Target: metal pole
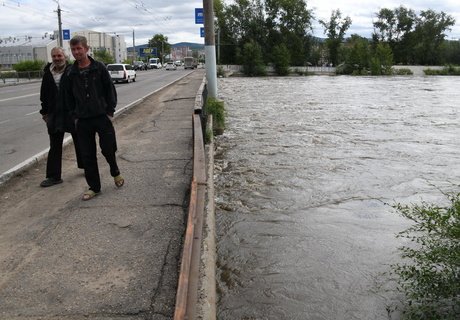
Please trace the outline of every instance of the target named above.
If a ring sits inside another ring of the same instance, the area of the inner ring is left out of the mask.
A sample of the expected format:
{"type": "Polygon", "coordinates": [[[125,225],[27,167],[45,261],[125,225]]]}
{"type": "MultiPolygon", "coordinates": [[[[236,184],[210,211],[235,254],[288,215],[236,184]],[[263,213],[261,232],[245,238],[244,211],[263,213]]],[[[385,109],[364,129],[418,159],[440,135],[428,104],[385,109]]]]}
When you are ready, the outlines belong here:
{"type": "Polygon", "coordinates": [[[217,98],[217,79],[216,56],[215,42],[214,23],[213,0],[203,0],[204,23],[205,35],[205,48],[206,70],[206,74],[208,85],[208,96],[213,98],[217,98]]]}
{"type": "Polygon", "coordinates": [[[133,64],[136,59],[136,55],[135,40],[135,32],[133,27],[133,64]]]}
{"type": "Polygon", "coordinates": [[[58,28],[59,32],[58,36],[59,44],[60,47],[63,47],[62,30],[61,12],[60,6],[58,1],[58,7],[57,11],[58,15],[58,28]]]}
{"type": "Polygon", "coordinates": [[[217,47],[217,63],[220,64],[220,29],[218,26],[217,31],[217,42],[218,40],[217,47]]]}

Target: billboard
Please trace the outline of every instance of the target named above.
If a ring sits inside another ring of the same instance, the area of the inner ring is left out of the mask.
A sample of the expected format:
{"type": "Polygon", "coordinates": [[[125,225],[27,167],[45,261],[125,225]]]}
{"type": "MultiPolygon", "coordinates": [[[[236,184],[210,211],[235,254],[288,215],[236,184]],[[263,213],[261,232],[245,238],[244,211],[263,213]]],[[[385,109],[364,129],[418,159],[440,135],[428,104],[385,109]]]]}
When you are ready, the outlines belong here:
{"type": "Polygon", "coordinates": [[[140,48],[140,52],[139,53],[141,57],[151,56],[156,57],[158,56],[157,52],[157,48],[155,47],[142,47],[144,48],[140,48]]]}

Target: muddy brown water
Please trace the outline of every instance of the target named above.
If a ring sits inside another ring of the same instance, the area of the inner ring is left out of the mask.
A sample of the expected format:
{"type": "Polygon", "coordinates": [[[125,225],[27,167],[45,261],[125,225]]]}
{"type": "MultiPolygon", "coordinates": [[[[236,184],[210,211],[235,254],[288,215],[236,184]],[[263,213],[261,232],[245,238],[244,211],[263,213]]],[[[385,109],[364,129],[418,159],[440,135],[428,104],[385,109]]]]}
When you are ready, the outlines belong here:
{"type": "Polygon", "coordinates": [[[448,202],[443,193],[460,192],[460,77],[384,77],[310,76],[279,78],[232,78],[218,79],[219,97],[226,102],[227,121],[225,133],[216,139],[216,191],[218,247],[218,319],[238,319],[400,319],[400,295],[395,289],[395,283],[389,273],[391,264],[400,261],[397,248],[408,243],[394,235],[410,225],[392,208],[392,204],[430,202],[440,204],[448,202]]]}

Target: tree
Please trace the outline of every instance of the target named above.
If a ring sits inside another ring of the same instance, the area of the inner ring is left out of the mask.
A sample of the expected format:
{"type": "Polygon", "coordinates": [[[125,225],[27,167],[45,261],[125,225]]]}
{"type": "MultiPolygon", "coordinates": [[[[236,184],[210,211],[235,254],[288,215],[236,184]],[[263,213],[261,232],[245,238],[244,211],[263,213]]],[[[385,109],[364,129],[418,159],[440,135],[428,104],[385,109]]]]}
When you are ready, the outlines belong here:
{"type": "Polygon", "coordinates": [[[95,59],[106,64],[114,63],[115,61],[113,57],[105,48],[101,48],[100,50],[96,50],[93,54],[95,59]]]}
{"type": "Polygon", "coordinates": [[[249,42],[254,42],[258,44],[262,54],[262,58],[265,63],[274,61],[272,53],[274,46],[284,44],[288,48],[292,62],[303,65],[311,46],[308,35],[311,25],[312,16],[311,11],[306,9],[306,0],[235,0],[231,5],[224,5],[222,0],[215,0],[214,8],[219,30],[221,50],[220,60],[224,63],[235,62],[239,52],[243,51],[245,45],[249,42]]]}
{"type": "Polygon", "coordinates": [[[420,15],[417,19],[416,27],[414,32],[417,43],[415,50],[415,58],[418,63],[427,65],[432,64],[437,64],[440,59],[440,48],[446,36],[445,34],[446,30],[452,30],[449,28],[455,24],[455,19],[443,12],[437,13],[431,9],[426,11],[421,11],[420,15]]]}
{"type": "Polygon", "coordinates": [[[391,75],[392,73],[393,59],[393,55],[390,46],[386,43],[379,43],[376,48],[375,53],[371,59],[371,75],[391,75]]]}
{"type": "Polygon", "coordinates": [[[338,59],[339,48],[344,40],[345,34],[351,25],[352,21],[350,17],[346,17],[342,19],[340,10],[338,9],[332,11],[331,17],[329,21],[319,20],[319,23],[325,27],[324,33],[327,35],[326,45],[328,48],[329,54],[329,58],[333,65],[337,65],[338,59]]]}
{"type": "Polygon", "coordinates": [[[265,75],[265,69],[262,57],[262,52],[260,46],[254,41],[250,41],[245,44],[243,48],[242,60],[243,70],[243,74],[250,76],[258,76],[265,75]]]}
{"type": "Polygon", "coordinates": [[[354,33],[347,41],[345,47],[344,46],[345,56],[344,65],[339,68],[338,67],[339,73],[348,74],[366,74],[369,67],[370,57],[370,49],[369,40],[360,36],[354,33]]]}
{"type": "Polygon", "coordinates": [[[148,47],[151,48],[156,48],[157,50],[157,55],[160,59],[163,64],[164,62],[164,56],[165,56],[171,53],[171,46],[168,42],[168,37],[167,37],[162,34],[155,34],[148,42],[148,47]]]}
{"type": "Polygon", "coordinates": [[[388,43],[391,49],[394,54],[396,63],[408,63],[410,60],[411,50],[413,39],[412,35],[414,30],[417,16],[413,10],[405,8],[403,5],[393,10],[386,8],[382,8],[377,15],[377,21],[373,23],[374,27],[374,31],[373,38],[376,44],[380,42],[384,42],[388,43]]]}
{"type": "Polygon", "coordinates": [[[388,43],[393,51],[395,63],[434,64],[439,64],[442,60],[442,54],[441,50],[445,37],[446,30],[450,30],[450,27],[454,25],[455,21],[451,16],[447,15],[443,12],[437,13],[432,10],[422,11],[418,17],[413,10],[401,6],[392,10],[385,8],[381,9],[377,15],[377,21],[373,23],[375,30],[373,36],[375,43],[384,42],[388,43]]]}
{"type": "Polygon", "coordinates": [[[276,74],[281,76],[285,76],[289,74],[290,56],[290,54],[288,49],[285,44],[276,45],[273,49],[274,67],[276,74]]]}
{"type": "MultiPolygon", "coordinates": [[[[311,30],[312,12],[307,9],[307,3],[303,0],[265,0],[265,7],[266,17],[265,21],[266,27],[269,33],[269,38],[266,44],[270,48],[284,44],[288,50],[291,61],[296,65],[304,65],[306,62],[306,55],[310,48],[310,44],[308,34],[311,30]]],[[[268,53],[271,51],[267,49],[268,53]]]]}

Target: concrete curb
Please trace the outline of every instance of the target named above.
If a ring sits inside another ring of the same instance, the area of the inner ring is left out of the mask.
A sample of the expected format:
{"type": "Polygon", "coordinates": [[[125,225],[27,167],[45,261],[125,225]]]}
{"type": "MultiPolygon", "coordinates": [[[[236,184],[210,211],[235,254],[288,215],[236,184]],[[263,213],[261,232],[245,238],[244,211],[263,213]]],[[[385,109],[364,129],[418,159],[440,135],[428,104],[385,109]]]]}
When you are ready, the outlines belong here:
{"type": "MultiPolygon", "coordinates": [[[[217,260],[216,241],[215,214],[214,173],[214,140],[212,136],[210,143],[206,147],[207,179],[207,195],[204,220],[202,249],[200,278],[201,278],[200,286],[199,305],[198,311],[196,319],[211,320],[215,320],[217,316],[216,270],[217,260]]],[[[207,128],[212,127],[212,115],[208,115],[208,119],[207,128]]]]}
{"type": "MultiPolygon", "coordinates": [[[[49,147],[44,150],[38,153],[5,172],[0,175],[0,186],[2,185],[15,176],[26,170],[37,163],[46,158],[49,150],[49,147]]],[[[160,88],[155,90],[148,94],[116,111],[114,115],[114,118],[118,116],[119,114],[132,108],[143,102],[147,98],[152,95],[168,87],[181,80],[185,77],[190,74],[190,72],[177,79],[167,84],[160,88]]],[[[64,138],[63,144],[63,148],[64,148],[73,142],[70,136],[64,138]]]]}

